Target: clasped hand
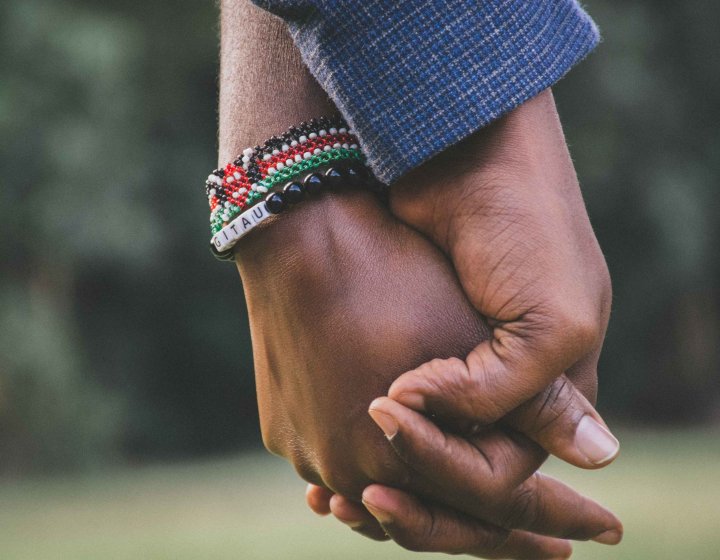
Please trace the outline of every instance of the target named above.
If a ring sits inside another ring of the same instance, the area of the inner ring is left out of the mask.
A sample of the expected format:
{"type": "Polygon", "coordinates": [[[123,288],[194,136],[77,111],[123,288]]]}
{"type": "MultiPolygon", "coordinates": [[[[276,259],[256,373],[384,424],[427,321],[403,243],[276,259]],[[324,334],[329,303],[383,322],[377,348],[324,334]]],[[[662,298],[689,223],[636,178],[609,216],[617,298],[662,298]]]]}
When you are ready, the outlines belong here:
{"type": "Polygon", "coordinates": [[[262,433],[267,449],[288,459],[310,485],[306,499],[316,513],[331,513],[368,538],[391,539],[412,550],[466,553],[488,558],[567,558],[572,553],[568,538],[616,544],[622,536],[622,526],[613,513],[538,470],[549,452],[580,468],[602,468],[616,456],[619,445],[593,407],[597,382],[597,363],[609,315],[611,294],[607,268],[591,228],[549,90],[466,141],[419,168],[392,188],[390,212],[367,193],[343,190],[302,205],[249,236],[236,249],[250,317],[262,433]]]}

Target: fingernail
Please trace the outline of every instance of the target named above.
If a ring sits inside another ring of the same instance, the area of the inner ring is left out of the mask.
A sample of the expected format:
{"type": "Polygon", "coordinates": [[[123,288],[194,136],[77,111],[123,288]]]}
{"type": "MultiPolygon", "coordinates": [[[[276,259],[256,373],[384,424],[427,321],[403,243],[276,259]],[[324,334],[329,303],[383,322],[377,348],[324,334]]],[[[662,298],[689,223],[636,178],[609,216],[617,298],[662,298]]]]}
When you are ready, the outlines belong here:
{"type": "Polygon", "coordinates": [[[394,417],[387,413],[371,407],[368,411],[370,415],[375,422],[381,429],[387,438],[390,440],[397,434],[399,427],[397,422],[394,417]]]}
{"type": "Polygon", "coordinates": [[[373,505],[365,500],[363,500],[363,503],[366,508],[377,520],[381,525],[389,524],[393,522],[392,516],[387,512],[373,505]]]}
{"type": "Polygon", "coordinates": [[[599,465],[608,462],[618,454],[619,450],[619,442],[607,429],[590,416],[586,415],[581,420],[578,425],[575,436],[575,442],[578,449],[592,464],[599,465]]]}
{"type": "Polygon", "coordinates": [[[424,396],[418,393],[406,392],[398,395],[394,400],[402,404],[407,407],[417,411],[425,411],[426,406],[424,396]]]}
{"type": "Polygon", "coordinates": [[[622,539],[623,535],[621,531],[617,530],[608,530],[593,538],[592,540],[601,544],[610,545],[614,545],[619,544],[622,539]]]}

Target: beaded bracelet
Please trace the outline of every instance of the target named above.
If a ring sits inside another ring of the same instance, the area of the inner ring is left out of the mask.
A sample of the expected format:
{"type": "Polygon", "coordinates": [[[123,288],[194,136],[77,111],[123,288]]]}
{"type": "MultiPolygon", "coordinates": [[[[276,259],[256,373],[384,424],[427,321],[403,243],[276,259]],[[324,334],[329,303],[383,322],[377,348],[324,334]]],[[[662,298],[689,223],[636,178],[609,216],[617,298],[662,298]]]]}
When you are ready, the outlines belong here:
{"type": "Polygon", "coordinates": [[[385,186],[375,180],[364,165],[364,157],[354,136],[340,117],[322,117],[292,128],[280,137],[272,137],[261,146],[246,149],[235,161],[213,172],[206,182],[206,192],[211,210],[210,220],[212,237],[211,248],[216,257],[222,260],[232,260],[232,248],[238,240],[269,217],[302,200],[305,196],[317,194],[326,186],[334,187],[344,184],[355,186],[365,184],[376,192],[384,191],[385,186]]]}

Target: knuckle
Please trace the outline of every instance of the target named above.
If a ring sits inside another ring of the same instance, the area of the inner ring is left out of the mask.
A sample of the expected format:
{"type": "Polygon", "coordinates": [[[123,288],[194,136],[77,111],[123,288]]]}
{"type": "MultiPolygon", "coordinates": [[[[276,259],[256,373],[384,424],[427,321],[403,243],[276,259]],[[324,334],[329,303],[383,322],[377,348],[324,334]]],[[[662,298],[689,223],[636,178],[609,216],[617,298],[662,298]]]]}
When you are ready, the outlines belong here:
{"type": "Polygon", "coordinates": [[[539,502],[535,485],[523,484],[517,491],[510,502],[501,518],[501,526],[508,529],[521,528],[529,528],[534,526],[539,517],[539,502]]]}
{"type": "Polygon", "coordinates": [[[324,482],[322,477],[315,466],[310,460],[303,456],[291,457],[291,462],[298,475],[306,482],[319,486],[323,486],[324,482]]]}
{"type": "Polygon", "coordinates": [[[400,546],[405,549],[412,552],[428,552],[426,542],[426,533],[429,529],[424,527],[421,532],[407,530],[406,528],[395,527],[392,531],[393,540],[400,546]]]}
{"type": "Polygon", "coordinates": [[[377,483],[400,488],[407,488],[411,483],[411,474],[408,468],[392,457],[384,457],[385,453],[381,454],[372,456],[364,470],[365,476],[370,480],[377,483]]]}
{"type": "Polygon", "coordinates": [[[357,476],[353,473],[342,469],[322,469],[322,479],[327,487],[334,492],[347,497],[355,499],[361,495],[363,490],[369,483],[364,476],[357,476]]]}
{"type": "Polygon", "coordinates": [[[537,437],[552,430],[573,408],[575,403],[573,386],[565,376],[561,376],[541,393],[534,401],[534,406],[530,406],[527,415],[530,419],[523,428],[528,435],[537,437]]]}
{"type": "Polygon", "coordinates": [[[442,381],[446,382],[451,381],[456,381],[467,376],[468,369],[464,361],[458,358],[452,357],[445,359],[436,358],[426,363],[422,369],[422,373],[428,381],[437,383],[442,381]]]}
{"type": "Polygon", "coordinates": [[[435,551],[437,548],[432,546],[438,537],[437,532],[440,528],[437,522],[436,515],[429,509],[427,513],[415,518],[413,525],[393,526],[391,528],[393,540],[402,547],[413,552],[424,552],[435,551]]]}
{"type": "Polygon", "coordinates": [[[602,318],[599,309],[585,308],[579,306],[568,305],[566,302],[557,308],[555,314],[555,322],[558,332],[562,334],[563,338],[575,347],[582,353],[595,346],[597,341],[601,336],[604,329],[602,318]]]}
{"type": "Polygon", "coordinates": [[[477,531],[476,538],[477,544],[473,547],[483,551],[491,557],[495,557],[494,553],[500,549],[506,544],[510,537],[510,531],[498,527],[484,526],[477,531]]]}

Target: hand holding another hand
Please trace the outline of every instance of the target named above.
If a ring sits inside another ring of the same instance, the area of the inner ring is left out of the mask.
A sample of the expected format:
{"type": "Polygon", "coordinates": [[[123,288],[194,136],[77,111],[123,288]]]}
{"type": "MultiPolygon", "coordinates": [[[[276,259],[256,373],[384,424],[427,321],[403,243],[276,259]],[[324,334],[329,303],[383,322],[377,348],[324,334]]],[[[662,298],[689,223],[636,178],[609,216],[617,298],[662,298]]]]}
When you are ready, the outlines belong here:
{"type": "MultiPolygon", "coordinates": [[[[482,447],[489,445],[486,433],[463,440],[440,432],[422,417],[413,417],[400,403],[465,429],[498,423],[524,434],[555,455],[581,468],[600,468],[616,456],[619,446],[588,400],[575,389],[576,385],[594,402],[597,384],[597,362],[609,316],[610,284],[607,269],[587,217],[549,90],[470,139],[425,165],[393,188],[392,207],[395,214],[437,243],[452,260],[467,296],[493,327],[493,334],[469,352],[467,359],[433,360],[399,377],[388,391],[391,399],[376,400],[371,409],[405,463],[432,478],[440,495],[429,493],[438,501],[485,498],[482,492],[493,485],[476,471],[484,464],[497,477],[498,470],[517,483],[509,468],[524,463],[515,459],[498,467],[493,461],[508,459],[505,450],[494,457],[482,447]],[[442,486],[443,476],[452,481],[450,488],[442,486]]],[[[447,545],[466,541],[447,531],[418,501],[388,488],[372,486],[363,495],[369,510],[379,514],[376,522],[359,506],[339,496],[332,498],[333,510],[339,518],[370,534],[378,534],[377,521],[382,522],[385,532],[414,549],[450,551],[447,545]],[[384,511],[370,505],[373,500],[386,503],[384,511]]],[[[532,516],[538,509],[537,495],[548,492],[526,490],[546,480],[539,473],[517,488],[527,499],[520,516],[532,516]]],[[[540,533],[589,538],[558,529],[568,520],[559,518],[557,528],[516,519],[514,524],[540,533]]],[[[330,493],[311,487],[307,498],[314,509],[321,511],[330,508],[330,493]]],[[[613,545],[623,536],[619,522],[593,539],[613,545]]],[[[545,458],[540,454],[535,463],[529,462],[517,474],[528,477],[545,458]]],[[[470,504],[462,508],[488,518],[470,504]]],[[[567,504],[558,508],[574,512],[574,506],[567,504]]]]}
{"type": "MultiPolygon", "coordinates": [[[[424,503],[443,503],[434,509],[433,519],[446,519],[445,524],[435,524],[438,534],[426,534],[418,541],[416,519],[409,520],[403,536],[400,529],[384,528],[402,544],[413,549],[465,551],[507,557],[555,558],[570,550],[566,541],[534,535],[529,532],[569,538],[590,538],[618,529],[619,524],[612,514],[551,478],[533,474],[546,456],[539,447],[527,438],[495,428],[465,439],[445,435],[422,416],[385,398],[402,434],[394,436],[390,447],[366,412],[375,396],[386,393],[396,376],[434,356],[462,356],[488,336],[487,328],[468,303],[446,260],[430,243],[390,216],[370,195],[346,191],[304,204],[239,245],[237,251],[250,314],[263,436],[268,448],[290,460],[304,479],[358,502],[374,482],[412,492],[424,501],[376,485],[378,495],[404,496],[406,507],[425,508],[424,503]]],[[[360,529],[370,536],[383,536],[378,527],[366,525],[360,529]]],[[[582,399],[569,385],[561,395],[582,399]]],[[[546,422],[548,409],[541,409],[536,422],[546,422]]]]}
{"type": "MultiPolygon", "coordinates": [[[[391,192],[391,214],[370,195],[354,191],[337,192],[297,206],[248,235],[235,249],[250,316],[263,439],[269,449],[289,459],[304,479],[316,485],[307,497],[317,510],[332,509],[343,520],[361,513],[358,531],[382,539],[386,532],[407,548],[514,558],[560,558],[571,554],[566,538],[618,541],[622,526],[612,514],[551,478],[535,473],[546,456],[540,445],[581,467],[600,466],[612,458],[605,445],[582,446],[576,436],[586,417],[602,422],[591,406],[596,390],[596,363],[609,308],[607,272],[586,216],[549,93],[544,94],[404,178],[391,192]],[[392,436],[390,443],[367,412],[372,402],[378,423],[392,436]],[[419,412],[434,414],[444,432],[419,412]],[[360,504],[363,497],[384,527],[360,504]]],[[[301,61],[282,23],[247,3],[223,2],[220,120],[220,162],[226,162],[245,147],[293,123],[334,110],[301,61]]]]}

